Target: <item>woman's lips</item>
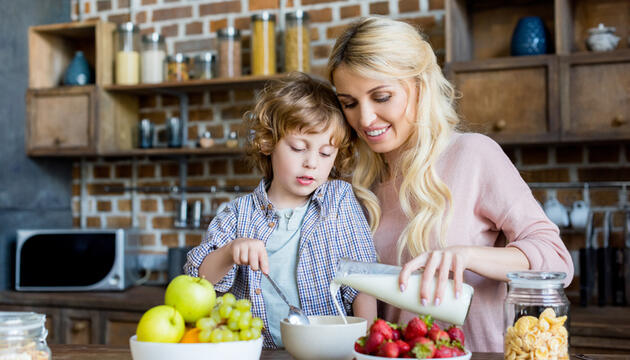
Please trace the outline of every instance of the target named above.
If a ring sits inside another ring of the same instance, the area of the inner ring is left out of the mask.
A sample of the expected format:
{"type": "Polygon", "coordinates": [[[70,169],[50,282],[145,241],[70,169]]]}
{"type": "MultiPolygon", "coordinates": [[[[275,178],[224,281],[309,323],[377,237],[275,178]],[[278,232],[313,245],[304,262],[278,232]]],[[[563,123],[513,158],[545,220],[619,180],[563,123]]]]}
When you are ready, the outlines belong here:
{"type": "Polygon", "coordinates": [[[314,178],[305,176],[301,176],[303,177],[298,177],[296,178],[298,183],[301,185],[309,185],[313,183],[314,182],[314,178]]]}
{"type": "Polygon", "coordinates": [[[369,141],[378,141],[383,139],[386,135],[391,127],[391,124],[390,126],[379,128],[378,129],[364,130],[364,133],[369,141]]]}

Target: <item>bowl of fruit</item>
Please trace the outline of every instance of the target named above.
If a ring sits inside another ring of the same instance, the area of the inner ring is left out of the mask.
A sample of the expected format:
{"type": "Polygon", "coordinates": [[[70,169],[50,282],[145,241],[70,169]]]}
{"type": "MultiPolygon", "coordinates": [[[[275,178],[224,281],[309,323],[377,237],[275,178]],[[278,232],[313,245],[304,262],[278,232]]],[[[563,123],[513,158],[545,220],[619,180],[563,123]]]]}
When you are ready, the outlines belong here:
{"type": "Polygon", "coordinates": [[[452,360],[468,360],[471,356],[471,352],[464,348],[465,338],[462,329],[456,326],[451,326],[446,330],[442,330],[438,324],[432,320],[431,316],[413,317],[405,326],[389,323],[382,319],[376,319],[365,336],[360,337],[354,344],[354,359],[359,360],[374,360],[388,358],[414,358],[418,359],[445,358],[452,360]]]}
{"type": "Polygon", "coordinates": [[[250,300],[244,299],[237,300],[233,294],[227,293],[221,297],[217,297],[213,285],[205,279],[181,274],[170,282],[165,293],[165,304],[156,306],[145,312],[139,321],[135,335],[130,338],[130,347],[133,360],[211,359],[234,360],[260,359],[263,341],[261,334],[263,323],[261,319],[252,316],[250,300]]]}

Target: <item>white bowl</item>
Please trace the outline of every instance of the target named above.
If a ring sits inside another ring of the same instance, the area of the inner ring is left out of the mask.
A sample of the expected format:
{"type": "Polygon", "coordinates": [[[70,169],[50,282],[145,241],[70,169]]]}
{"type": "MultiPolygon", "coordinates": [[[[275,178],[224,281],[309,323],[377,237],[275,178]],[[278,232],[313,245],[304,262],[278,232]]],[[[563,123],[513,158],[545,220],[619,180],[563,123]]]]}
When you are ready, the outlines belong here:
{"type": "Polygon", "coordinates": [[[280,324],[281,335],[283,343],[287,351],[295,358],[299,360],[349,360],[353,359],[354,343],[358,337],[365,336],[367,329],[367,321],[363,318],[347,316],[348,324],[344,324],[341,316],[309,316],[310,325],[294,325],[283,319],[280,324]]]}
{"type": "MultiPolygon", "coordinates": [[[[353,350],[353,355],[356,360],[376,360],[389,359],[385,357],[384,357],[369,355],[359,353],[353,350]]],[[[441,360],[469,360],[472,354],[469,350],[465,349],[465,354],[460,356],[447,358],[441,358],[441,360]]]]}
{"type": "Polygon", "coordinates": [[[130,347],[133,360],[168,360],[181,359],[198,360],[207,359],[236,360],[258,360],[261,355],[263,341],[261,337],[255,340],[214,343],[162,343],[138,341],[135,334],[130,339],[130,347]]]}

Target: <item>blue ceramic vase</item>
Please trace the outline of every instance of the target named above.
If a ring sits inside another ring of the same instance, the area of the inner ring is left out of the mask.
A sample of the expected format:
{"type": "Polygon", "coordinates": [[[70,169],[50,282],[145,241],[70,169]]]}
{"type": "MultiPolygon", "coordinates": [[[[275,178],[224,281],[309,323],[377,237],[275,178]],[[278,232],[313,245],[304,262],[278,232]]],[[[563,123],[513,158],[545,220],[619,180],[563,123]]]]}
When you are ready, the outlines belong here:
{"type": "Polygon", "coordinates": [[[511,56],[534,55],[539,55],[547,53],[548,40],[545,31],[545,27],[541,18],[536,16],[530,16],[519,19],[512,36],[511,45],[511,56]]]}
{"type": "Polygon", "coordinates": [[[69,65],[64,75],[64,85],[85,85],[93,82],[92,79],[92,72],[86,59],[84,56],[82,51],[76,51],[75,56],[69,65]]]}

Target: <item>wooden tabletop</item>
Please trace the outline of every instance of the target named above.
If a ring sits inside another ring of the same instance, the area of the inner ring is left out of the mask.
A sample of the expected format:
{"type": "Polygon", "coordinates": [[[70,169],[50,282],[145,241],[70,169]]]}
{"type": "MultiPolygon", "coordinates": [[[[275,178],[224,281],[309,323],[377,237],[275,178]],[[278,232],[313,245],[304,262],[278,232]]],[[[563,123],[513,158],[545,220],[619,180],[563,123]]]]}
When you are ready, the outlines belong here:
{"type": "MultiPolygon", "coordinates": [[[[98,345],[51,345],[52,355],[52,360],[132,360],[130,351],[128,347],[117,347],[98,345]]],[[[283,350],[272,351],[268,350],[263,350],[260,360],[290,360],[294,359],[285,351],[283,350]]],[[[503,360],[503,353],[473,353],[472,360],[503,360]]],[[[587,355],[594,360],[626,360],[630,358],[630,355],[619,355],[615,354],[609,355],[587,355]]],[[[571,359],[575,359],[572,355],[571,359]]]]}

